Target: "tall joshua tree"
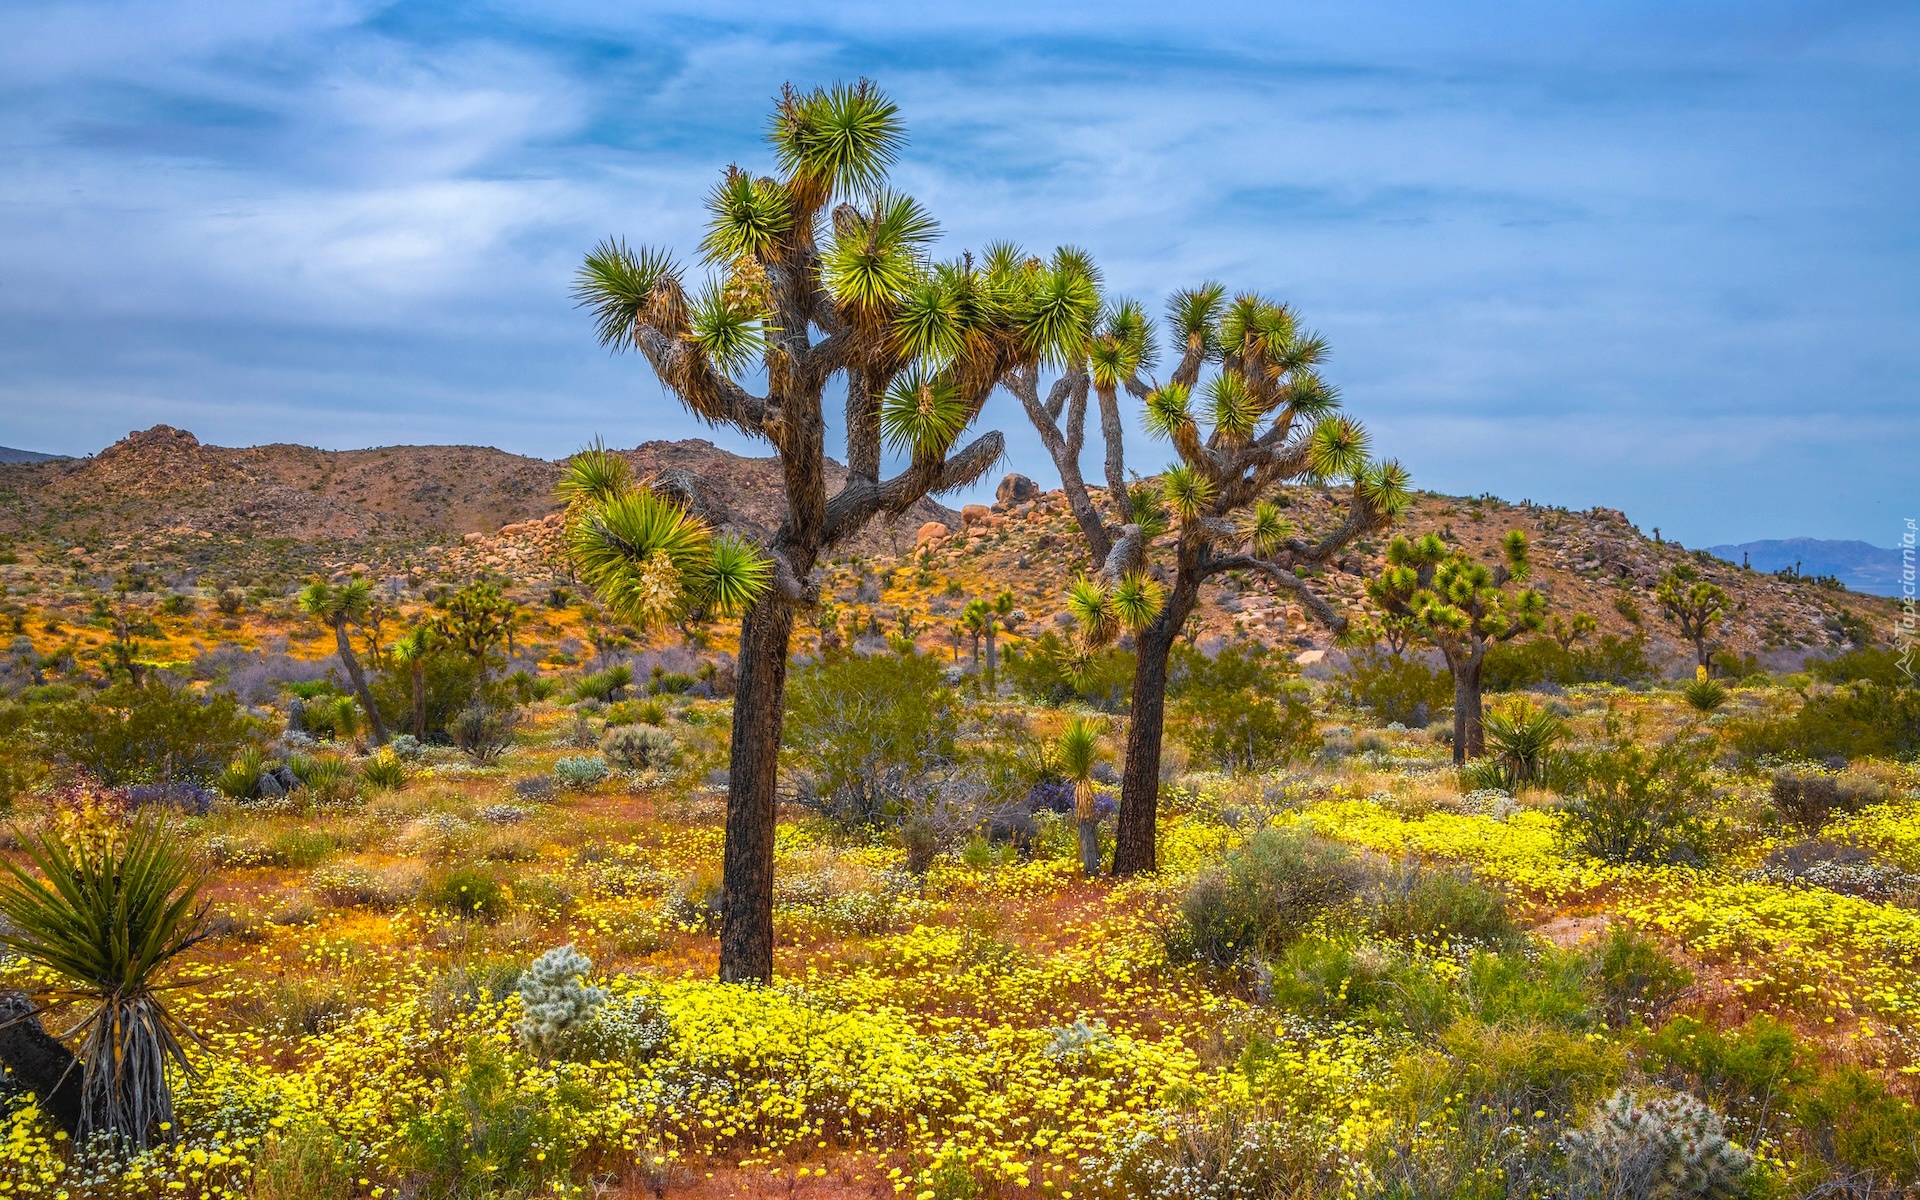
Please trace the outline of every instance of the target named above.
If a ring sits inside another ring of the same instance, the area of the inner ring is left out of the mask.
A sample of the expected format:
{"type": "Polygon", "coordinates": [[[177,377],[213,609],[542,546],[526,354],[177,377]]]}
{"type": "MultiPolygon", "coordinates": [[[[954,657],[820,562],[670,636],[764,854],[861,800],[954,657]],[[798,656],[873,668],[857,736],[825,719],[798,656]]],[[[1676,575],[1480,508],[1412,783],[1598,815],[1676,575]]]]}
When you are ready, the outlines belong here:
{"type": "Polygon", "coordinates": [[[1440,650],[1452,676],[1455,691],[1453,753],[1456,765],[1485,753],[1482,676],[1486,654],[1493,645],[1544,626],[1545,599],[1531,587],[1509,593],[1508,585],[1524,583],[1530,574],[1529,549],[1525,533],[1513,529],[1502,540],[1502,561],[1490,567],[1430,533],[1416,541],[1397,536],[1390,545],[1383,575],[1368,584],[1369,597],[1389,614],[1410,619],[1415,629],[1440,650]]]}
{"type": "MultiPolygon", "coordinates": [[[[1113,869],[1117,875],[1154,870],[1158,788],[1170,652],[1208,579],[1229,571],[1256,571],[1290,594],[1325,627],[1344,632],[1347,620],[1306,586],[1297,569],[1328,561],[1356,538],[1388,524],[1407,502],[1406,473],[1396,462],[1371,463],[1363,426],[1340,412],[1337,394],[1317,373],[1327,349],[1321,339],[1299,329],[1291,309],[1251,293],[1227,300],[1223,286],[1210,284],[1173,296],[1168,319],[1179,341],[1180,357],[1167,384],[1144,389],[1148,432],[1170,441],[1179,459],[1153,488],[1129,497],[1116,477],[1108,486],[1125,521],[1095,576],[1074,584],[1068,600],[1089,646],[1113,639],[1125,628],[1135,632],[1137,653],[1113,869]],[[1341,524],[1317,537],[1298,536],[1273,498],[1289,484],[1350,481],[1349,509],[1341,524]],[[1148,529],[1164,519],[1177,536],[1170,565],[1148,563],[1148,529]],[[1195,391],[1201,394],[1202,415],[1193,413],[1195,391]],[[1203,386],[1200,376],[1211,364],[1213,375],[1203,386]]],[[[1125,383],[1150,355],[1144,326],[1121,305],[1089,344],[1089,375],[1096,389],[1125,383]]],[[[1117,477],[1117,447],[1109,446],[1109,474],[1117,477]]]]}
{"type": "Polygon", "coordinates": [[[1731,607],[1728,595],[1722,588],[1702,578],[1692,566],[1683,563],[1674,567],[1656,587],[1655,598],[1667,616],[1679,625],[1682,633],[1694,645],[1698,668],[1710,668],[1708,639],[1726,617],[1731,607]]]}
{"type": "Polygon", "coordinates": [[[871,83],[806,91],[784,90],[768,130],[779,171],[764,177],[730,166],[708,197],[709,226],[699,251],[715,276],[690,295],[681,265],[666,251],[605,241],[585,259],[575,294],[594,313],[603,345],[641,352],[666,388],[700,418],[771,443],[781,465],[785,509],[779,527],[767,531],[691,496],[696,515],[750,537],[769,565],[768,587],[748,604],[742,620],[723,872],[722,980],[770,979],[774,790],[789,642],[796,615],[819,601],[811,574],[822,553],[884,514],[899,514],[925,495],[950,491],[979,479],[1003,453],[997,431],[958,446],[995,384],[1015,364],[1061,356],[1071,336],[1076,287],[1048,268],[1031,269],[1003,246],[940,263],[929,257],[938,226],[915,201],[886,187],[887,171],[905,137],[896,107],[871,83]],[[845,380],[846,481],[830,496],[825,485],[825,392],[834,378],[845,380]],[[881,476],[885,448],[906,460],[897,475],[881,476]]]}
{"type": "Polygon", "coordinates": [[[329,626],[335,634],[337,652],[357,697],[366,714],[377,745],[385,745],[389,735],[370,692],[349,635],[349,629],[365,626],[371,620],[374,601],[371,585],[357,574],[346,583],[335,587],[318,578],[299,594],[298,602],[302,610],[329,626]]]}

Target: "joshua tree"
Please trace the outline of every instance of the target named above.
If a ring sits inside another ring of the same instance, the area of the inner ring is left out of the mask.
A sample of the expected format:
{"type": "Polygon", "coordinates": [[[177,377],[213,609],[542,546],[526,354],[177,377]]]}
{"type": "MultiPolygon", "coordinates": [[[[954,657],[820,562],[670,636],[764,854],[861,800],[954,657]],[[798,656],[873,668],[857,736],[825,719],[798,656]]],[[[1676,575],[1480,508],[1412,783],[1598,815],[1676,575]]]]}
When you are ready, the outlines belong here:
{"type": "MultiPolygon", "coordinates": [[[[1405,471],[1396,463],[1370,463],[1363,427],[1338,411],[1337,394],[1316,372],[1326,350],[1323,340],[1298,329],[1291,309],[1251,293],[1227,301],[1223,286],[1211,284],[1173,296],[1168,315],[1182,352],[1167,384],[1145,389],[1148,432],[1171,441],[1180,460],[1152,487],[1135,487],[1118,506],[1131,522],[1122,527],[1096,577],[1077,580],[1068,599],[1089,648],[1133,630],[1137,651],[1113,871],[1118,875],[1154,869],[1160,759],[1171,648],[1195,607],[1203,581],[1230,571],[1261,572],[1328,628],[1342,633],[1347,620],[1307,587],[1302,577],[1309,566],[1326,562],[1357,538],[1387,525],[1407,502],[1405,471]],[[1352,482],[1348,512],[1340,525],[1315,537],[1297,536],[1271,496],[1289,484],[1338,480],[1352,482]],[[1147,542],[1163,523],[1177,534],[1170,573],[1163,564],[1148,572],[1147,542]],[[1190,410],[1196,389],[1205,397],[1201,420],[1190,410]],[[1211,363],[1214,376],[1202,388],[1200,374],[1211,363]]],[[[1147,334],[1123,306],[1091,344],[1092,381],[1130,379],[1133,365],[1149,359],[1147,334]]],[[[1109,444],[1109,475],[1116,475],[1117,444],[1109,444]]]]}
{"type": "Polygon", "coordinates": [[[1673,567],[1656,587],[1655,598],[1667,616],[1678,624],[1683,635],[1695,645],[1697,666],[1704,669],[1710,668],[1712,659],[1707,639],[1719,626],[1731,608],[1730,598],[1722,588],[1702,578],[1692,566],[1683,563],[1673,567]]]}
{"type": "Polygon", "coordinates": [[[1508,584],[1524,582],[1530,573],[1527,539],[1522,531],[1512,530],[1502,540],[1503,561],[1491,567],[1448,545],[1431,532],[1415,542],[1397,536],[1388,548],[1388,564],[1380,577],[1368,584],[1369,597],[1389,614],[1411,618],[1419,632],[1440,650],[1455,683],[1453,758],[1457,764],[1485,753],[1482,678],[1485,656],[1492,645],[1542,627],[1545,599],[1531,587],[1508,594],[1508,584]]]}
{"type": "Polygon", "coordinates": [[[426,623],[414,628],[390,649],[395,661],[409,669],[412,734],[418,741],[426,738],[426,689],[425,670],[427,659],[444,643],[437,623],[426,623]]]}
{"type": "Polygon", "coordinates": [[[517,606],[492,582],[477,582],[462,588],[447,600],[446,610],[437,621],[443,642],[470,657],[484,673],[487,669],[489,657],[496,648],[505,645],[511,654],[513,633],[520,619],[517,606]]]}
{"type": "Polygon", "coordinates": [[[1099,729],[1094,723],[1077,715],[1070,720],[1061,737],[1059,745],[1062,769],[1073,786],[1078,843],[1084,874],[1090,878],[1096,876],[1101,868],[1095,807],[1095,787],[1091,777],[1097,756],[1099,729]]]}
{"type": "Polygon", "coordinates": [[[370,621],[374,602],[371,585],[356,574],[346,584],[336,587],[317,579],[301,592],[298,601],[301,609],[326,624],[335,632],[337,653],[369,721],[376,745],[383,745],[388,739],[388,734],[378,709],[373,700],[349,635],[350,627],[363,627],[370,621]]]}
{"type": "Polygon", "coordinates": [[[749,534],[768,565],[768,586],[746,607],[741,632],[724,859],[720,976],[727,981],[771,978],[774,799],[788,649],[795,616],[819,601],[811,575],[823,552],[851,537],[879,515],[899,515],[923,496],[951,491],[979,479],[1003,453],[1002,437],[992,432],[957,448],[997,381],[1018,363],[1061,357],[1071,337],[1075,284],[1000,247],[942,263],[929,260],[938,226],[915,201],[886,187],[886,172],[905,136],[895,106],[869,82],[804,93],[788,88],[778,102],[769,133],[780,171],[771,177],[729,167],[707,199],[711,220],[700,252],[717,276],[690,296],[679,264],[665,251],[605,241],[585,259],[576,294],[594,313],[603,345],[640,350],[664,385],[699,417],[772,444],[784,483],[784,513],[777,529],[760,530],[698,495],[681,498],[712,525],[749,534]],[[846,379],[847,481],[832,497],[826,492],[823,393],[834,377],[846,379]],[[899,474],[881,477],[883,448],[907,460],[899,474]],[[764,396],[741,382],[765,373],[764,396]]]}
{"type": "Polygon", "coordinates": [[[173,1113],[168,1068],[192,1071],[180,1035],[185,1030],[160,1001],[163,974],[177,957],[208,936],[192,856],[158,820],[138,823],[121,840],[68,842],[47,832],[29,840],[23,849],[40,879],[9,862],[0,881],[0,945],[22,956],[59,983],[47,989],[56,998],[81,1002],[87,1013],[65,1036],[79,1038],[81,1102],[75,1136],[104,1135],[120,1153],[144,1151],[153,1139],[172,1141],[173,1113]]]}
{"type": "Polygon", "coordinates": [[[991,631],[993,624],[992,612],[984,600],[977,598],[970,601],[962,610],[960,625],[972,639],[972,656],[976,672],[981,668],[981,646],[984,638],[991,648],[991,631]]]}
{"type": "Polygon", "coordinates": [[[1567,622],[1557,615],[1552,618],[1550,630],[1551,636],[1563,651],[1571,652],[1574,645],[1582,641],[1596,631],[1598,627],[1597,620],[1589,614],[1577,613],[1567,622]]]}

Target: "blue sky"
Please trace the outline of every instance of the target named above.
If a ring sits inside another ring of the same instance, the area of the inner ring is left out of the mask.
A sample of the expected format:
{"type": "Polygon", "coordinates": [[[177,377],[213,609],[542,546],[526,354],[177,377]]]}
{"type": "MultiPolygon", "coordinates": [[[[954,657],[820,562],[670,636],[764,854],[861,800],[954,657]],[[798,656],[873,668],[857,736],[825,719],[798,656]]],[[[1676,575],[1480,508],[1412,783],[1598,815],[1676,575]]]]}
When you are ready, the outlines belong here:
{"type": "MultiPolygon", "coordinates": [[[[617,444],[688,435],[753,448],[704,429],[661,395],[638,358],[605,355],[566,292],[581,253],[603,234],[691,248],[705,190],[723,163],[766,166],[761,122],[779,85],[872,76],[900,102],[913,135],[894,180],[933,207],[954,250],[999,238],[1091,249],[1116,288],[1158,307],[1167,292],[1211,277],[1290,300],[1334,345],[1329,373],[1376,439],[1428,488],[1581,506],[1607,504],[1692,545],[1804,534],[1892,543],[1920,497],[1920,9],[1910,3],[1043,4],[881,5],[376,4],[337,0],[60,4],[12,0],[0,10],[0,444],[80,454],[159,421],[222,444],[462,442],[558,457],[597,434],[617,444]]],[[[1011,465],[1051,484],[1051,466],[1004,396],[985,415],[1008,434],[1011,465]]],[[[1164,451],[1135,437],[1130,465],[1154,470],[1164,451]]]]}

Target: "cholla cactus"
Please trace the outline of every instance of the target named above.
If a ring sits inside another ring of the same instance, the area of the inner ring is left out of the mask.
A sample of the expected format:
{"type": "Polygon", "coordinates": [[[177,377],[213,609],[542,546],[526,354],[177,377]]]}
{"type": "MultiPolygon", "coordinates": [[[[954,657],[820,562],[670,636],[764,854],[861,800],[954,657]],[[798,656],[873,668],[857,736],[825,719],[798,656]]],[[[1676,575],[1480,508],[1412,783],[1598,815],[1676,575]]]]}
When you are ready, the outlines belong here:
{"type": "Polygon", "coordinates": [[[1615,1093],[1581,1128],[1566,1135],[1571,1180],[1570,1195],[1589,1200],[1729,1200],[1744,1193],[1743,1182],[1752,1162],[1751,1155],[1728,1139],[1720,1116],[1688,1095],[1673,1095],[1644,1100],[1624,1089],[1615,1093]]]}
{"type": "Polygon", "coordinates": [[[586,986],[582,980],[593,964],[570,944],[547,951],[536,958],[518,985],[524,1011],[516,1029],[526,1047],[545,1057],[559,1050],[572,1034],[584,1027],[607,998],[604,989],[586,986]]]}

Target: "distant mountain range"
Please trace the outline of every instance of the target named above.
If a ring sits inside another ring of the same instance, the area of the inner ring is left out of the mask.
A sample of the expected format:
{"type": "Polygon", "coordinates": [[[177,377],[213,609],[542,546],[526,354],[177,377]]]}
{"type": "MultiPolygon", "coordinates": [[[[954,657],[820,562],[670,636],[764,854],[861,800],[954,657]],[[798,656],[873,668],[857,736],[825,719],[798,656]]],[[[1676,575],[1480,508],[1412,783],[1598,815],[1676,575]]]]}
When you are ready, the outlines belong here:
{"type": "Polygon", "coordinates": [[[0,464],[26,464],[60,460],[67,456],[42,453],[0,446],[0,464]]]}
{"type": "Polygon", "coordinates": [[[1801,537],[1708,547],[1708,553],[1736,564],[1745,563],[1757,571],[1772,572],[1796,567],[1803,576],[1830,575],[1837,578],[1851,590],[1886,596],[1900,596],[1904,563],[1902,550],[1879,547],[1859,540],[1826,540],[1801,537]]]}

